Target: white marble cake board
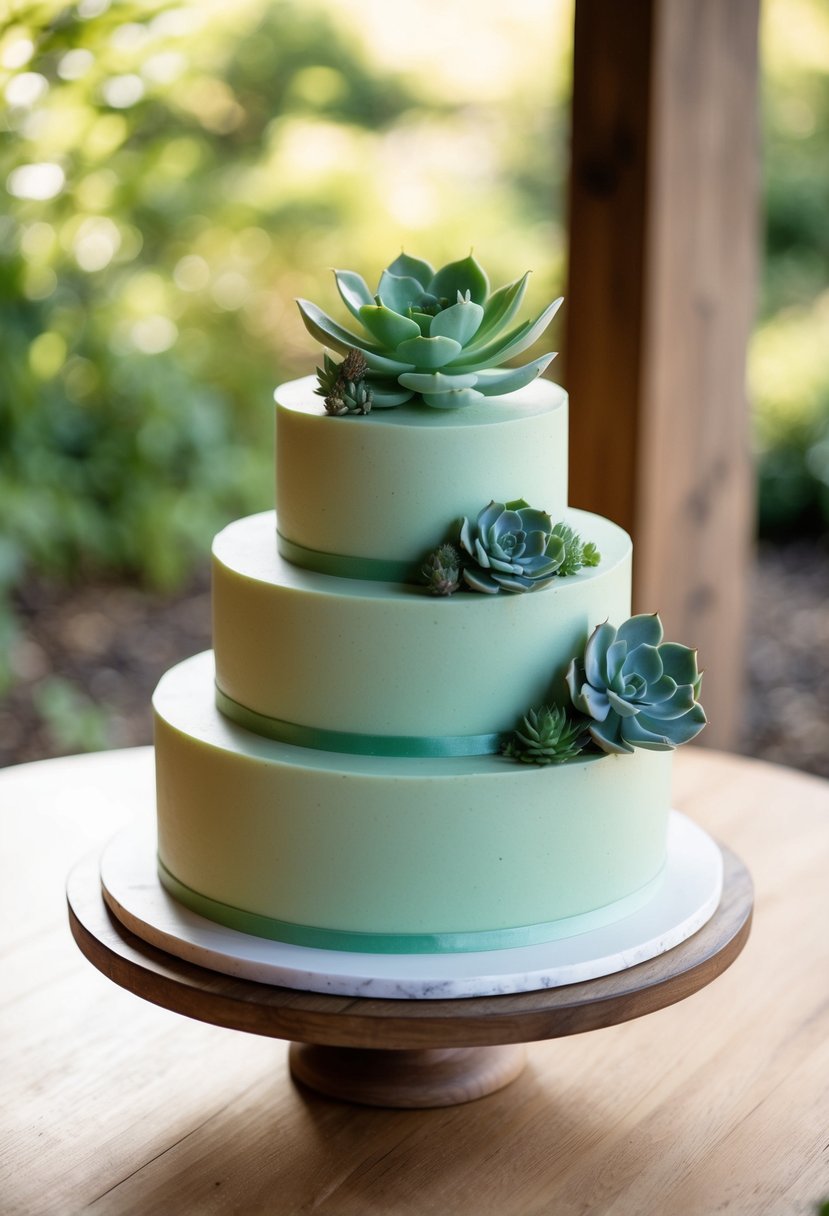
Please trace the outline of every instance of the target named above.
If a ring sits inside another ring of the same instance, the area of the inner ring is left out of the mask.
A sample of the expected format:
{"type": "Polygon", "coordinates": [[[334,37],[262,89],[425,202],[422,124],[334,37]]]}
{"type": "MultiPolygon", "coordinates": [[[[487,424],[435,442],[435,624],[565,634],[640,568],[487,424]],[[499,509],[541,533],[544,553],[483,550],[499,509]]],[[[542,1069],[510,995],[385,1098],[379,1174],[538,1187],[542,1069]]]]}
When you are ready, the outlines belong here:
{"type": "Polygon", "coordinates": [[[565,939],[537,945],[486,952],[406,955],[363,954],[295,946],[252,936],[211,922],[179,904],[164,889],[157,878],[155,841],[146,824],[136,824],[117,834],[102,853],[101,876],[104,898],[116,918],[135,935],[178,958],[220,973],[274,985],[325,994],[393,999],[445,999],[518,993],[582,982],[617,972],[658,956],[689,938],[713,916],[721,898],[723,865],[719,847],[700,827],[676,811],[670,812],[667,863],[663,882],[650,903],[621,921],[565,939]]]}

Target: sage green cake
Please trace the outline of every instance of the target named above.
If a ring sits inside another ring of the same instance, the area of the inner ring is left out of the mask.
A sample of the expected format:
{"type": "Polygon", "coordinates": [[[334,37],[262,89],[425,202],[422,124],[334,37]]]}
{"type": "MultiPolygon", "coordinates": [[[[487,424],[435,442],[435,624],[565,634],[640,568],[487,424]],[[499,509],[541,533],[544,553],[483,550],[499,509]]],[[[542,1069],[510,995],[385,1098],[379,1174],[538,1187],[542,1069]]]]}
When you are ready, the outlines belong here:
{"type": "MultiPolygon", "coordinates": [[[[560,387],[536,377],[501,394],[473,389],[477,373],[436,371],[440,393],[427,391],[423,371],[399,374],[418,387],[398,402],[384,380],[394,360],[367,340],[365,380],[347,381],[327,357],[325,371],[276,390],[277,511],[233,522],[213,545],[213,650],[167,672],[155,694],[159,875],[170,894],[197,912],[230,927],[290,944],[352,951],[398,953],[489,950],[554,940],[627,916],[653,896],[665,862],[673,729],[700,716],[685,648],[657,645],[652,617],[631,620],[631,539],[613,523],[567,507],[567,396],[560,387]],[[446,536],[465,519],[454,548],[446,536]]],[[[429,322],[444,313],[443,336],[452,328],[452,309],[471,302],[460,288],[456,306],[441,299],[428,316],[407,305],[429,343],[429,322]]],[[[384,306],[350,301],[373,322],[384,306]]],[[[404,338],[399,345],[426,359],[416,339],[404,338]]],[[[329,345],[352,349],[338,333],[329,345]]]]}

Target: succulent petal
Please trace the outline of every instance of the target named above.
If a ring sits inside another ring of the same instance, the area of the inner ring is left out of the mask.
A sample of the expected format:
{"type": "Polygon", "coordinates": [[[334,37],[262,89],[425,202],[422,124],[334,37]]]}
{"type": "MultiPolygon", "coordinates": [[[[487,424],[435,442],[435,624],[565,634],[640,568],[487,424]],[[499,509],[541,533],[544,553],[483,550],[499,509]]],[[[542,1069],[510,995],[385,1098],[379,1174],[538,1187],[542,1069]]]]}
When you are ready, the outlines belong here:
{"type": "Polygon", "coordinates": [[[629,649],[622,668],[622,675],[636,671],[648,685],[658,680],[663,675],[663,666],[658,647],[646,643],[642,643],[629,649]]]}
{"type": "Polygon", "coordinates": [[[627,754],[633,752],[633,747],[621,737],[619,718],[612,718],[601,722],[591,722],[589,732],[595,743],[604,751],[611,754],[627,754]]]}
{"type": "Polygon", "coordinates": [[[489,594],[497,594],[499,590],[498,584],[483,571],[468,567],[463,570],[462,575],[464,580],[471,589],[489,594]]]}
{"type": "Polygon", "coordinates": [[[414,394],[411,390],[401,389],[394,390],[386,389],[375,389],[372,385],[372,398],[374,408],[391,408],[403,404],[412,398],[414,394]]]}
{"type": "MultiPolygon", "coordinates": [[[[537,532],[549,536],[552,530],[552,520],[548,513],[524,505],[516,511],[521,521],[520,526],[527,532],[537,532]]],[[[513,504],[508,504],[511,508],[513,504]]]]}
{"type": "Polygon", "coordinates": [[[324,346],[328,346],[343,354],[347,354],[349,350],[356,348],[366,353],[377,350],[375,344],[358,335],[352,333],[341,326],[310,301],[297,299],[297,304],[307,330],[324,346]]]}
{"type": "Polygon", "coordinates": [[[365,327],[382,346],[394,348],[407,339],[420,336],[420,328],[417,322],[384,306],[371,303],[362,306],[359,311],[359,317],[365,327]]]}
{"type": "Polygon", "coordinates": [[[413,364],[415,368],[425,370],[445,368],[462,348],[460,343],[448,337],[425,337],[418,335],[401,342],[395,349],[395,354],[401,361],[413,364]]]}
{"type": "Polygon", "coordinates": [[[659,648],[665,672],[669,675],[679,684],[694,684],[699,678],[696,650],[676,643],[665,643],[659,648]]]}
{"type": "Polygon", "coordinates": [[[551,352],[530,363],[517,368],[497,369],[489,369],[479,372],[479,390],[486,396],[507,395],[531,383],[541,375],[556,356],[556,352],[551,352]]]}
{"type": "Polygon", "coordinates": [[[545,554],[547,543],[549,538],[543,531],[539,530],[527,532],[525,544],[525,553],[528,558],[545,554]]]}
{"type": "Polygon", "coordinates": [[[421,303],[424,293],[424,289],[417,279],[410,276],[399,276],[384,270],[381,276],[376,295],[376,299],[390,309],[404,316],[410,308],[415,307],[421,303]]]}
{"type": "Polygon", "coordinates": [[[584,655],[585,676],[588,683],[598,688],[605,687],[607,682],[607,658],[609,649],[616,638],[616,630],[606,622],[596,628],[586,644],[584,655]]]}
{"type": "Polygon", "coordinates": [[[619,716],[625,718],[635,716],[638,712],[636,706],[625,700],[611,689],[607,689],[607,696],[610,706],[619,716]]]}
{"type": "Polygon", "coordinates": [[[415,370],[413,364],[386,357],[373,350],[362,348],[368,366],[372,371],[399,378],[401,374],[415,370]]]}
{"type": "Polygon", "coordinates": [[[444,409],[454,409],[466,407],[482,400],[481,394],[474,388],[465,388],[461,389],[451,389],[447,391],[438,393],[422,393],[424,403],[433,408],[444,409]]]}
{"type": "Polygon", "coordinates": [[[528,271],[520,278],[499,288],[489,297],[484,306],[484,317],[474,343],[470,346],[480,345],[494,333],[504,328],[518,311],[524,296],[530,272],[528,271]]]}
{"type": "Polygon", "coordinates": [[[447,375],[442,372],[413,372],[403,373],[399,378],[399,382],[406,387],[422,394],[434,394],[475,387],[477,378],[476,374],[456,375],[447,375]]]}
{"type": "Polygon", "coordinates": [[[490,565],[490,559],[480,539],[476,538],[474,542],[474,556],[479,565],[484,569],[488,569],[490,565]]]}
{"type": "Polygon", "coordinates": [[[606,664],[606,678],[608,686],[617,689],[623,687],[622,672],[627,653],[627,646],[625,642],[617,639],[608,648],[606,664]]]}
{"type": "Polygon", "coordinates": [[[476,526],[481,533],[488,533],[492,526],[505,509],[505,504],[492,501],[480,512],[476,520],[476,526]]]}
{"type": "Polygon", "coordinates": [[[355,318],[360,320],[359,311],[363,305],[372,304],[374,300],[368,287],[363,278],[355,272],[334,270],[334,274],[337,287],[340,295],[346,306],[355,318]]]}
{"type": "Polygon", "coordinates": [[[640,614],[630,618],[619,627],[618,638],[627,642],[630,648],[645,644],[655,646],[660,644],[664,635],[661,622],[657,614],[640,614]]]}
{"type": "Polygon", "coordinates": [[[431,337],[444,336],[459,342],[463,348],[478,330],[483,316],[483,308],[478,304],[470,301],[456,303],[437,313],[432,320],[430,331],[431,337]]]}
{"type": "Polygon", "coordinates": [[[539,584],[529,578],[525,578],[518,574],[508,573],[498,573],[492,576],[500,587],[508,592],[521,593],[532,590],[538,589],[539,584]]]}
{"type": "Polygon", "coordinates": [[[466,258],[446,265],[435,274],[427,290],[440,299],[444,298],[454,302],[459,291],[463,297],[468,291],[473,302],[483,305],[489,293],[489,282],[485,272],[471,254],[466,258]]]}
{"type": "Polygon", "coordinates": [[[546,329],[563,301],[561,297],[548,306],[535,321],[524,323],[506,335],[496,338],[490,343],[456,360],[458,366],[471,371],[479,371],[488,368],[524,351],[536,341],[546,329]]]}
{"type": "Polygon", "coordinates": [[[416,258],[402,252],[387,268],[388,273],[397,277],[410,277],[417,281],[425,291],[434,276],[434,269],[424,260],[416,258]]]}
{"type": "Polygon", "coordinates": [[[675,746],[661,729],[651,730],[641,716],[624,720],[621,725],[621,737],[630,744],[650,750],[671,750],[675,746]]]}

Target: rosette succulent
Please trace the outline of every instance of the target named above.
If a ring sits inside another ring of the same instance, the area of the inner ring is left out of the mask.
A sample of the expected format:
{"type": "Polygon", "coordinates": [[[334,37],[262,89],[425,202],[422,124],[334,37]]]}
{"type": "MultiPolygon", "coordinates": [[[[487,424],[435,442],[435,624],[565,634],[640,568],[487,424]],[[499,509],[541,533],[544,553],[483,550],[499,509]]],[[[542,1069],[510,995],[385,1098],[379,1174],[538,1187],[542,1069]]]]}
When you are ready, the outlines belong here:
{"type": "Polygon", "coordinates": [[[706,723],[706,716],[698,700],[702,677],[697,666],[696,650],[663,641],[663,627],[657,614],[632,616],[617,629],[607,623],[599,625],[588,640],[582,661],[572,660],[566,678],[573,706],[589,718],[589,733],[599,748],[610,753],[630,753],[636,747],[658,750],[670,750],[696,736],[706,723]]]}
{"type": "Polygon", "coordinates": [[[374,408],[394,407],[416,398],[433,408],[452,409],[466,406],[484,397],[513,393],[541,375],[554,356],[552,352],[518,368],[501,368],[501,363],[525,351],[544,332],[562,301],[555,300],[534,320],[508,327],[520,308],[529,273],[491,293],[487,275],[472,255],[436,270],[423,260],[402,253],[383,272],[373,294],[360,274],[350,271],[334,271],[336,284],[345,306],[363,329],[358,334],[342,327],[312,302],[300,298],[297,302],[307,330],[322,344],[344,355],[354,348],[362,351],[368,366],[368,380],[374,408]]]}
{"type": "Polygon", "coordinates": [[[581,753],[588,739],[586,724],[583,719],[572,721],[565,710],[557,706],[543,706],[537,709],[531,709],[524,718],[522,724],[515,732],[514,738],[503,747],[503,755],[528,763],[543,765],[565,762],[575,758],[581,753]]]}
{"type": "Polygon", "coordinates": [[[542,588],[555,577],[565,558],[565,544],[561,537],[554,534],[552,520],[547,513],[531,508],[523,499],[504,504],[493,501],[479,513],[474,525],[464,516],[459,539],[460,547],[473,561],[463,566],[462,576],[466,584],[473,590],[494,594],[500,591],[523,592],[542,588]]]}
{"type": "Polygon", "coordinates": [[[432,594],[440,596],[449,596],[459,589],[460,565],[460,556],[456,549],[451,544],[444,544],[428,555],[422,568],[421,573],[432,594]]]}

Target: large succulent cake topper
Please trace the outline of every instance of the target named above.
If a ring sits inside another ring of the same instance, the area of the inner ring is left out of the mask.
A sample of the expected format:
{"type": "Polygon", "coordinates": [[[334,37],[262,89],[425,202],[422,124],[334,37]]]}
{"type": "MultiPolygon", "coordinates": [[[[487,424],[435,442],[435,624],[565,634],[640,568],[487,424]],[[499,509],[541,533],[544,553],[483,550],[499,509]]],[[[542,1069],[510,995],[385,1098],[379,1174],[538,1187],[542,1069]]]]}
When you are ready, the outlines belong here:
{"type": "MultiPolygon", "coordinates": [[[[502,368],[501,364],[529,348],[546,329],[563,300],[556,299],[534,321],[524,321],[507,330],[521,305],[530,272],[491,293],[487,274],[472,255],[435,271],[426,261],[401,253],[383,272],[373,294],[361,276],[353,271],[333,271],[341,298],[363,331],[356,333],[344,328],[313,303],[300,298],[297,302],[307,330],[324,345],[345,356],[355,350],[362,352],[366,363],[365,384],[374,408],[394,407],[416,399],[433,408],[456,409],[486,397],[507,395],[521,388],[539,377],[554,357],[553,351],[519,368],[502,368]]],[[[326,365],[333,382],[336,366],[326,365]]]]}

